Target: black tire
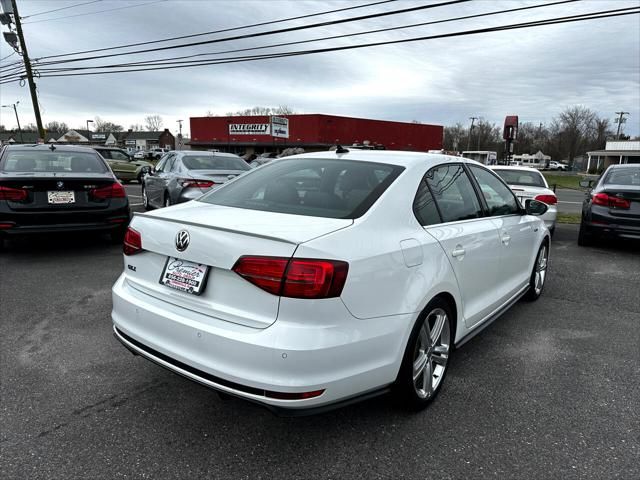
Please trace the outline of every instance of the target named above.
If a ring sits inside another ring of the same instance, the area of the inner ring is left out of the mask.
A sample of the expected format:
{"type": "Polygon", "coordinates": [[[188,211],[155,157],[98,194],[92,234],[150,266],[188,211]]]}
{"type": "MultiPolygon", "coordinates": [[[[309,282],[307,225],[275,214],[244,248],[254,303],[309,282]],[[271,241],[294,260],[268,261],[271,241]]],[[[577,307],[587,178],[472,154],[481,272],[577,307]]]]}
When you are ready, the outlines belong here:
{"type": "Polygon", "coordinates": [[[143,206],[146,211],[153,209],[149,202],[146,193],[145,185],[143,184],[142,183],[141,191],[143,202],[143,206]]]}
{"type": "Polygon", "coordinates": [[[549,245],[547,241],[545,240],[539,249],[533,266],[529,284],[529,288],[524,297],[525,300],[530,301],[536,301],[541,295],[545,287],[548,267],[549,245]]]}
{"type": "Polygon", "coordinates": [[[393,388],[394,397],[401,407],[414,411],[422,410],[436,398],[444,382],[453,348],[454,332],[452,325],[455,319],[448,303],[441,298],[435,297],[427,306],[416,322],[409,338],[405,351],[399,373],[393,388]],[[437,322],[442,320],[442,325],[435,341],[431,340],[431,335],[437,322]],[[418,362],[419,358],[425,358],[421,371],[418,362]],[[431,372],[429,385],[427,380],[429,371],[431,372]],[[422,329],[424,325],[428,325],[428,329],[422,329]]]}
{"type": "Polygon", "coordinates": [[[589,227],[582,221],[581,221],[578,234],[578,242],[577,240],[578,245],[583,247],[592,245],[594,240],[593,237],[593,233],[589,231],[589,227]]]}

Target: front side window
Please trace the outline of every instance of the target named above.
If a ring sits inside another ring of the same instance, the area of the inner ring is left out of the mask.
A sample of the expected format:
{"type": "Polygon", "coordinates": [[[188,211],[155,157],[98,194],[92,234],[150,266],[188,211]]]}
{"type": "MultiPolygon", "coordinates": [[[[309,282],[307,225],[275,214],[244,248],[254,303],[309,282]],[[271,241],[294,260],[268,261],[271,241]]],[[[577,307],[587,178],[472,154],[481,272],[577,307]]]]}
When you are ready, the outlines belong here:
{"type": "Polygon", "coordinates": [[[471,171],[478,183],[485,199],[491,216],[497,216],[515,214],[520,213],[520,208],[517,200],[512,191],[491,172],[485,169],[472,165],[468,165],[471,171]]]}
{"type": "Polygon", "coordinates": [[[277,160],[251,172],[201,197],[199,201],[232,207],[283,213],[331,218],[356,218],[364,214],[405,168],[398,166],[378,163],[333,159],[312,158],[308,159],[277,160]]]}
{"type": "Polygon", "coordinates": [[[451,164],[436,167],[427,172],[425,178],[435,200],[443,222],[450,222],[478,218],[482,216],[482,210],[471,182],[463,168],[460,164],[451,164]]]}
{"type": "Polygon", "coordinates": [[[127,161],[129,160],[129,156],[120,151],[114,150],[110,151],[109,150],[112,159],[117,160],[127,161]]]}

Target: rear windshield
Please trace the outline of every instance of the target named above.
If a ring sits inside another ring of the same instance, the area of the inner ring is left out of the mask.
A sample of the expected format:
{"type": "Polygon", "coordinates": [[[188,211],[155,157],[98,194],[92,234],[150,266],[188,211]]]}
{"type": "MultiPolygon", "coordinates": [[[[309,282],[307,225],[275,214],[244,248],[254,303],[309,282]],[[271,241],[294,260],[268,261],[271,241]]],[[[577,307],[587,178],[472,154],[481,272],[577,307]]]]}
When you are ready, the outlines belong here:
{"type": "Polygon", "coordinates": [[[105,173],[108,171],[106,166],[102,160],[95,153],[73,152],[41,151],[9,151],[2,164],[1,169],[6,172],[47,172],[94,173],[105,173]]]}
{"type": "Polygon", "coordinates": [[[621,168],[611,169],[607,174],[604,180],[604,184],[629,185],[640,185],[640,168],[635,168],[632,167],[628,168],[621,168]]]}
{"type": "Polygon", "coordinates": [[[292,159],[274,161],[221,187],[201,197],[199,201],[218,205],[273,212],[331,218],[356,218],[364,214],[405,168],[386,164],[333,159],[292,159]]]}
{"type": "Polygon", "coordinates": [[[239,157],[192,155],[184,155],[182,162],[185,167],[190,170],[250,170],[249,165],[244,160],[239,157]]]}
{"type": "Polygon", "coordinates": [[[540,187],[547,188],[543,176],[539,172],[519,170],[495,169],[494,172],[500,176],[508,185],[516,185],[540,187]]]}

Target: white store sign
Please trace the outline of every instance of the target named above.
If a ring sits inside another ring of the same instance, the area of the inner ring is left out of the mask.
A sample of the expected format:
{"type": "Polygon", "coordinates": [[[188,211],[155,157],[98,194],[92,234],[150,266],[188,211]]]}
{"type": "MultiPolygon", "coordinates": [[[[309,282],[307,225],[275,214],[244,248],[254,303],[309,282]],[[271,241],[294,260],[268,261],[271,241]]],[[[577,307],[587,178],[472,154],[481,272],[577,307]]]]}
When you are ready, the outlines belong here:
{"type": "Polygon", "coordinates": [[[270,124],[266,124],[229,124],[229,134],[238,135],[270,135],[270,124]]]}
{"type": "Polygon", "coordinates": [[[279,117],[273,116],[275,117],[271,117],[272,133],[273,137],[284,138],[289,138],[289,122],[287,118],[283,117],[279,117]]]}

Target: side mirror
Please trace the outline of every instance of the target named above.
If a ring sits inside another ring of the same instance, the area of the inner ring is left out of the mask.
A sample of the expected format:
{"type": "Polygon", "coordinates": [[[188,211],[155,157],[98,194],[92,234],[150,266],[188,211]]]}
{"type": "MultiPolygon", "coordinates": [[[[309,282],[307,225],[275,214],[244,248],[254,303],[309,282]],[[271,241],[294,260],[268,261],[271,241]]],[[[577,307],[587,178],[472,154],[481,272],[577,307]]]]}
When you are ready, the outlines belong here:
{"type": "Polygon", "coordinates": [[[592,188],[594,181],[592,180],[583,180],[579,182],[580,186],[584,188],[592,188]]]}
{"type": "Polygon", "coordinates": [[[548,208],[548,205],[542,202],[538,201],[534,199],[529,199],[525,201],[525,210],[528,215],[540,216],[547,212],[548,208]]]}

